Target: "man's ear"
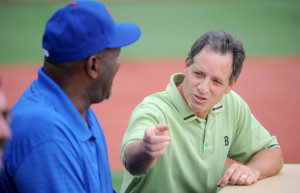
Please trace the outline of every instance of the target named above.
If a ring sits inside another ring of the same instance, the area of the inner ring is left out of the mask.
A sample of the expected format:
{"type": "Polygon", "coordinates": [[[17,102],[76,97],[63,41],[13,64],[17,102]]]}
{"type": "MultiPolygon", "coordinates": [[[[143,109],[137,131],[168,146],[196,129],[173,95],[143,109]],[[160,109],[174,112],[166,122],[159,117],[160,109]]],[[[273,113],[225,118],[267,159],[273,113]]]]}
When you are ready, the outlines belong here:
{"type": "Polygon", "coordinates": [[[233,88],[233,87],[236,83],[238,79],[236,79],[238,78],[234,79],[231,85],[230,84],[225,93],[228,94],[233,88]]]}
{"type": "Polygon", "coordinates": [[[189,67],[188,66],[188,57],[186,57],[185,64],[185,68],[189,67]]]}
{"type": "Polygon", "coordinates": [[[101,71],[101,65],[97,64],[97,60],[98,60],[95,55],[93,55],[89,57],[86,62],[86,71],[89,77],[94,78],[92,79],[96,79],[99,75],[100,77],[101,71]]]}
{"type": "Polygon", "coordinates": [[[186,75],[187,71],[186,73],[188,66],[188,57],[186,57],[185,63],[183,71],[183,75],[186,76],[186,75]]]}

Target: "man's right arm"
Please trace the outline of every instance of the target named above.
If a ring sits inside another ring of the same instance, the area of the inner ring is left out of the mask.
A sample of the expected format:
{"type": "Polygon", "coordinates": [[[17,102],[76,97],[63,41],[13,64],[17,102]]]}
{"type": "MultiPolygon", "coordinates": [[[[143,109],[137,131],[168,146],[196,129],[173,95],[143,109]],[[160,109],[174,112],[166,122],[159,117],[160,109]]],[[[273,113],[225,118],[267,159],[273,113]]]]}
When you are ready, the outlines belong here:
{"type": "Polygon", "coordinates": [[[170,138],[168,134],[169,125],[165,124],[160,124],[148,127],[145,132],[143,139],[138,141],[133,142],[129,144],[125,147],[124,155],[125,165],[126,169],[133,175],[139,175],[145,173],[152,168],[156,161],[159,156],[163,155],[165,151],[169,144],[170,138]]]}

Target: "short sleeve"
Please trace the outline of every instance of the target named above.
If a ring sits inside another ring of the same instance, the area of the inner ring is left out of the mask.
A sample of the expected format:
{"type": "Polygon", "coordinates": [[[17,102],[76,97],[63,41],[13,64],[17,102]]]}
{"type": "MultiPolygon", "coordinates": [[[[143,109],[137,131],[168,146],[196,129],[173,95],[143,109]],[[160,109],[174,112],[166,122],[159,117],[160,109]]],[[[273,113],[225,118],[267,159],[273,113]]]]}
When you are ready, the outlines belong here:
{"type": "Polygon", "coordinates": [[[130,118],[128,127],[125,133],[123,138],[121,151],[120,155],[120,159],[125,167],[124,156],[124,152],[125,148],[129,143],[143,139],[146,128],[150,126],[159,124],[164,122],[162,117],[162,113],[161,112],[157,106],[150,103],[151,104],[143,105],[145,104],[140,104],[132,113],[130,118]]]}
{"type": "Polygon", "coordinates": [[[52,192],[61,193],[69,192],[80,193],[87,192],[84,188],[84,183],[83,178],[80,167],[79,162],[72,152],[65,149],[69,149],[67,148],[62,149],[60,145],[54,141],[48,141],[34,148],[22,162],[16,171],[16,173],[13,180],[19,192],[26,193],[33,193],[31,192],[40,193],[54,193],[52,192]]]}
{"type": "Polygon", "coordinates": [[[234,160],[245,163],[249,161],[255,153],[263,149],[268,148],[274,148],[279,147],[277,140],[275,136],[271,136],[269,132],[264,128],[254,116],[251,112],[247,104],[239,97],[237,97],[238,101],[238,105],[236,106],[237,110],[236,109],[237,114],[235,116],[237,117],[236,128],[234,135],[234,139],[229,151],[228,157],[234,160]]]}

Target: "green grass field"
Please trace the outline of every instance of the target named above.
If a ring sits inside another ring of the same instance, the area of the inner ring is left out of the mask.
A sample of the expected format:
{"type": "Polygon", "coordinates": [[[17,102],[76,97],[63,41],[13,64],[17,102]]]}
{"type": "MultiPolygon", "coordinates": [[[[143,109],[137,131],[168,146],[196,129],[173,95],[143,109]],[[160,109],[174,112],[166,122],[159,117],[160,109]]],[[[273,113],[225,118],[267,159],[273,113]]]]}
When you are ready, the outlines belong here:
{"type": "Polygon", "coordinates": [[[114,189],[118,192],[120,192],[121,187],[123,179],[123,171],[112,171],[112,181],[114,189]]]}
{"type": "MultiPolygon", "coordinates": [[[[250,55],[273,55],[300,54],[300,21],[300,0],[245,0],[235,1],[231,0],[225,1],[212,0],[214,1],[162,2],[148,2],[112,3],[106,3],[113,14],[117,22],[133,22],[139,25],[142,30],[142,36],[138,42],[122,50],[122,57],[178,57],[185,56],[193,43],[197,38],[205,32],[211,30],[225,30],[235,35],[244,42],[246,51],[250,55]]],[[[52,3],[48,4],[43,3],[37,4],[0,4],[0,63],[8,63],[29,61],[30,62],[42,61],[43,57],[41,45],[45,23],[55,10],[63,6],[63,4],[52,3]]]]}

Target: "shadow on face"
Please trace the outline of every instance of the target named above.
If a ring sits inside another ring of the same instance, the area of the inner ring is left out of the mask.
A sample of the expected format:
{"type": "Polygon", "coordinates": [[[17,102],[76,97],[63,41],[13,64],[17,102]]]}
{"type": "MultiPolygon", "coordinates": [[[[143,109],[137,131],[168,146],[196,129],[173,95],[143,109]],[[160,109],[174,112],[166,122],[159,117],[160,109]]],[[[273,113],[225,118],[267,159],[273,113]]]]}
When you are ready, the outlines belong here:
{"type": "Polygon", "coordinates": [[[11,116],[10,117],[10,112],[7,105],[6,99],[3,91],[0,86],[0,160],[0,171],[2,168],[2,159],[3,149],[5,145],[6,141],[10,136],[11,135],[10,130],[8,124],[10,120],[11,116]]]}

